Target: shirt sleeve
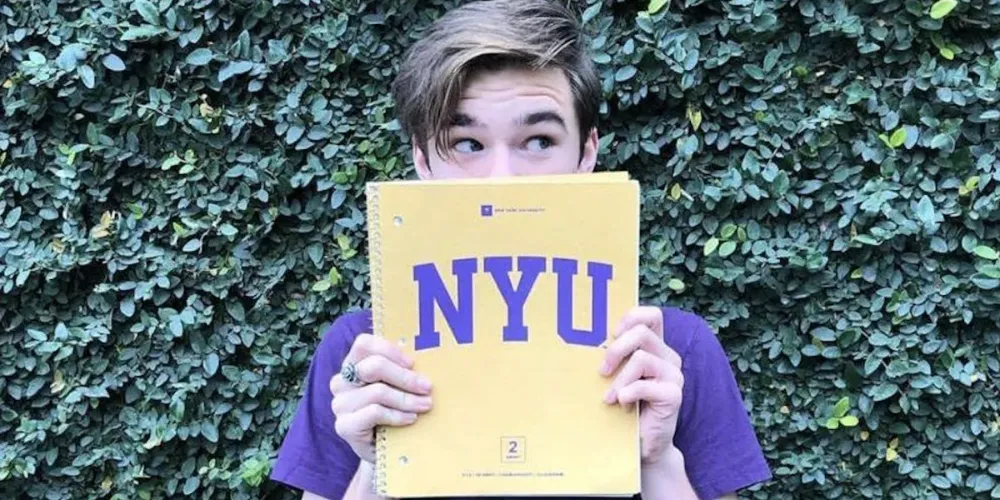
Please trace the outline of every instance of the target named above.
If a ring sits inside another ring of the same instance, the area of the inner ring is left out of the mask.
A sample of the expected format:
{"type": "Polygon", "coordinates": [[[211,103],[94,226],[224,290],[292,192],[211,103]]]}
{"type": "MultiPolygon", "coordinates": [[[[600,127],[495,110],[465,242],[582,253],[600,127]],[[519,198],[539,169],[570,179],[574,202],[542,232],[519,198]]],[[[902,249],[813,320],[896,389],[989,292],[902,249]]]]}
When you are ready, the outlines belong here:
{"type": "Polygon", "coordinates": [[[342,317],[336,320],[323,337],[310,364],[303,388],[303,395],[281,447],[270,479],[331,499],[342,498],[355,472],[360,460],[349,445],[335,433],[335,418],[331,408],[332,395],[329,389],[329,381],[337,372],[356,334],[350,326],[350,321],[342,317]]]}
{"type": "MultiPolygon", "coordinates": [[[[688,476],[699,498],[710,500],[771,479],[772,475],[752,426],[728,358],[717,337],[704,320],[692,313],[673,311],[667,314],[683,316],[675,328],[688,329],[686,350],[682,353],[684,382],[682,403],[675,436],[675,445],[684,455],[688,476]]],[[[671,321],[665,321],[666,328],[671,328],[671,321]]]]}

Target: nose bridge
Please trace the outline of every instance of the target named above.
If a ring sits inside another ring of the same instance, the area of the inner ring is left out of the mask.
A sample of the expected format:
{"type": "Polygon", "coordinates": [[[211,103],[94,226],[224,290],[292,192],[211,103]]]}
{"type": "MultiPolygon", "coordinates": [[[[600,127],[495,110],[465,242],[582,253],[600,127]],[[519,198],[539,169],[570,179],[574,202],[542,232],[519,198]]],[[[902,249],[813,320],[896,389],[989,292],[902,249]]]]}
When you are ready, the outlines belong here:
{"type": "Polygon", "coordinates": [[[504,145],[499,145],[494,148],[491,157],[491,165],[490,176],[493,177],[513,176],[512,154],[508,147],[504,145]]]}

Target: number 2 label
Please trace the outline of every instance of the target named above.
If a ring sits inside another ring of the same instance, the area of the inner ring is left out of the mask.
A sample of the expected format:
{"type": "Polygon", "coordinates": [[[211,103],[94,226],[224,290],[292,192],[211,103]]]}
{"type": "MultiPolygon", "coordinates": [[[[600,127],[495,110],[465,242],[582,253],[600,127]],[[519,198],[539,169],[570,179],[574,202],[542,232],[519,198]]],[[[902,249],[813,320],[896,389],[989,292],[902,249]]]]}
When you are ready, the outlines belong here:
{"type": "Polygon", "coordinates": [[[522,436],[506,436],[502,438],[503,445],[501,461],[505,463],[517,463],[525,461],[525,438],[522,436]]]}

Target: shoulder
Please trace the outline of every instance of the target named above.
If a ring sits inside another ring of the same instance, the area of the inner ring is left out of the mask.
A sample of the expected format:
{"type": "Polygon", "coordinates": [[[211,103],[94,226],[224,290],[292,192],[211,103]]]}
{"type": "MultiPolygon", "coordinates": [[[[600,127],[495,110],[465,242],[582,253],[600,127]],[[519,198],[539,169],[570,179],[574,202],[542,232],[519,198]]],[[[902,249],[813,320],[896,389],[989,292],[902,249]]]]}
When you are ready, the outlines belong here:
{"type": "Polygon", "coordinates": [[[713,328],[704,318],[693,312],[674,307],[661,307],[664,327],[664,342],[678,353],[681,358],[684,381],[682,401],[677,423],[675,444],[684,454],[690,480],[701,498],[715,498],[769,480],[772,476],[753,427],[729,358],[713,328]]]}
{"type": "MultiPolygon", "coordinates": [[[[718,400],[716,404],[742,405],[735,377],[727,354],[715,331],[706,319],[694,312],[675,307],[661,307],[663,317],[664,343],[680,356],[685,380],[685,396],[694,397],[701,399],[708,397],[718,400]],[[720,392],[723,388],[728,390],[720,392]]],[[[684,401],[689,406],[699,405],[699,401],[684,401]]]]}
{"type": "Polygon", "coordinates": [[[316,351],[315,357],[326,360],[341,360],[346,356],[357,337],[364,333],[370,333],[372,329],[372,320],[371,311],[367,309],[357,309],[343,313],[335,318],[324,331],[316,351]]]}
{"type": "Polygon", "coordinates": [[[716,405],[743,406],[737,383],[728,355],[715,331],[706,319],[694,312],[675,307],[661,307],[663,317],[664,343],[679,355],[682,364],[681,368],[685,378],[685,398],[697,398],[699,402],[690,399],[684,402],[690,407],[707,404],[699,401],[710,397],[716,405]]]}
{"type": "Polygon", "coordinates": [[[338,371],[344,358],[359,335],[371,331],[371,313],[366,310],[352,310],[339,314],[325,329],[312,357],[302,388],[302,395],[281,446],[271,474],[272,479],[290,486],[328,498],[341,498],[355,472],[359,460],[349,445],[335,433],[335,418],[330,409],[332,395],[329,390],[329,381],[338,371]]]}
{"type": "Polygon", "coordinates": [[[683,360],[691,358],[701,357],[707,354],[717,356],[724,353],[722,347],[709,323],[701,316],[693,312],[676,307],[664,306],[660,308],[663,316],[664,342],[677,353],[683,360]]]}

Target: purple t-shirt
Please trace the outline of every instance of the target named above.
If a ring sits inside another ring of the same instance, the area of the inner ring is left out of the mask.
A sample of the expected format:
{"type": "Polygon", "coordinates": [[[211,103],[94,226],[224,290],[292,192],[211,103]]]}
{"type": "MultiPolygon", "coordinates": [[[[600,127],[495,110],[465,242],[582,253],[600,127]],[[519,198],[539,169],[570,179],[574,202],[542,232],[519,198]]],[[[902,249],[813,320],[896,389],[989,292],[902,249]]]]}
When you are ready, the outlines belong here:
{"type": "MultiPolygon", "coordinates": [[[[682,357],[684,381],[682,404],[674,440],[675,445],[684,455],[688,476],[699,498],[709,500],[771,478],[771,473],[751,424],[729,362],[717,338],[706,322],[696,314],[673,308],[664,308],[664,341],[682,357]]],[[[370,311],[357,311],[340,316],[325,333],[312,360],[304,387],[304,394],[281,448],[271,476],[273,480],[331,499],[342,499],[360,460],[353,451],[334,431],[335,418],[331,410],[330,378],[338,372],[343,359],[357,335],[371,331],[370,311]]]]}

